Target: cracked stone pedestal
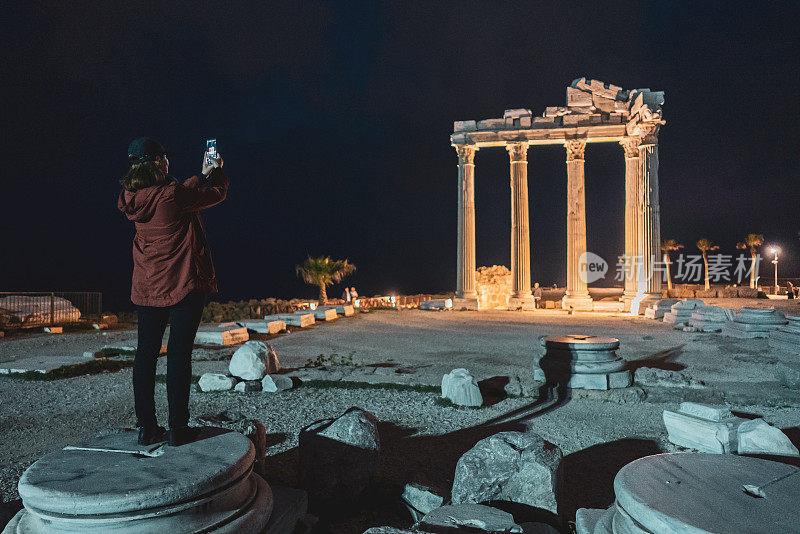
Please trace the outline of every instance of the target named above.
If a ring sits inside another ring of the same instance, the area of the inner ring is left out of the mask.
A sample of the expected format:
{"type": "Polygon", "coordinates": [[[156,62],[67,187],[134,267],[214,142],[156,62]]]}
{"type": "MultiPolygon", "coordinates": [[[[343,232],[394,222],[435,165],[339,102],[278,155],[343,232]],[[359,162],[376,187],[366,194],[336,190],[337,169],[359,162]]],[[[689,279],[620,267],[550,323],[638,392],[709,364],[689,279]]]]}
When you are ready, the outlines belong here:
{"type": "Polygon", "coordinates": [[[627,464],[619,471],[614,480],[615,504],[605,511],[581,508],[576,512],[576,530],[578,534],[649,534],[796,532],[800,519],[800,469],[790,465],[761,459],[731,455],[712,455],[700,453],[671,453],[648,456],[627,464]]]}
{"type": "Polygon", "coordinates": [[[45,455],[23,473],[18,486],[24,507],[3,530],[3,534],[98,533],[187,533],[202,532],[218,534],[239,533],[290,534],[298,518],[306,512],[305,492],[283,488],[273,494],[269,485],[253,471],[254,449],[249,439],[236,432],[217,433],[206,429],[211,436],[180,447],[170,447],[164,444],[143,447],[136,444],[137,432],[129,431],[96,438],[76,448],[67,448],[45,455]]]}
{"type": "Polygon", "coordinates": [[[565,384],[570,388],[577,388],[603,390],[628,387],[631,383],[631,375],[625,360],[618,356],[616,351],[619,347],[619,339],[585,335],[547,336],[540,341],[546,352],[534,365],[534,380],[565,384]]]}

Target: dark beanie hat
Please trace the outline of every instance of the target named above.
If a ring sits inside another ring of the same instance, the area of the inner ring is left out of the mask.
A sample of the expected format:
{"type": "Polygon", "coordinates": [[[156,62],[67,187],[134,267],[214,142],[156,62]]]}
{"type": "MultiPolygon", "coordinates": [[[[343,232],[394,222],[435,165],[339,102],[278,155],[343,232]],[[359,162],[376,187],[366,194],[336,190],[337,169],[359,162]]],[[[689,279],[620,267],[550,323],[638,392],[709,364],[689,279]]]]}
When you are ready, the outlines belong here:
{"type": "Polygon", "coordinates": [[[159,143],[152,139],[144,137],[139,137],[131,142],[128,149],[128,159],[130,164],[135,164],[142,163],[146,161],[154,161],[157,157],[166,155],[166,151],[159,143]]]}

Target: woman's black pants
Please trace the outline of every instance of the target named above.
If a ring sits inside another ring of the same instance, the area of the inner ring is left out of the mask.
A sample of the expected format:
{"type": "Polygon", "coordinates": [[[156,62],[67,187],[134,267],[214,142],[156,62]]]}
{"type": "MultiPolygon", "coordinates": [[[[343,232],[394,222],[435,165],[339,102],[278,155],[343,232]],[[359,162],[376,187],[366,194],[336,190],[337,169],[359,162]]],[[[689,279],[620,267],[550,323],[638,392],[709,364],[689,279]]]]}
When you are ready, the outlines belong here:
{"type": "Polygon", "coordinates": [[[167,307],[138,306],[138,344],[134,362],[133,381],[137,427],[149,426],[153,427],[157,425],[154,397],[156,365],[166,327],[169,322],[170,330],[167,352],[167,393],[169,409],[169,428],[177,428],[188,425],[189,417],[189,400],[191,381],[191,356],[195,337],[201,318],[207,295],[201,291],[193,291],[177,304],[167,307]]]}

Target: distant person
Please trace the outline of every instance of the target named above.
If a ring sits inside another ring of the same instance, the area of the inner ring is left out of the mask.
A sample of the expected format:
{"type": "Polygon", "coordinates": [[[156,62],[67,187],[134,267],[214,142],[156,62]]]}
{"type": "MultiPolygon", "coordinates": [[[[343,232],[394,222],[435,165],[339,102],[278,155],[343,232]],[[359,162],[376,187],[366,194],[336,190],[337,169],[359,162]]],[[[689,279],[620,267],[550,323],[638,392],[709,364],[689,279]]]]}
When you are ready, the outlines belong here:
{"type": "Polygon", "coordinates": [[[793,284],[789,281],[787,283],[787,298],[790,299],[794,299],[795,297],[795,288],[793,284]]]}
{"type": "Polygon", "coordinates": [[[346,302],[344,303],[350,303],[352,299],[351,293],[349,287],[346,287],[342,295],[342,299],[346,302]]]}
{"type": "Polygon", "coordinates": [[[181,183],[169,175],[169,161],[162,145],[150,139],[139,138],[131,142],[128,151],[130,168],[120,182],[122,186],[117,206],[135,224],[136,232],[133,242],[133,267],[131,299],[138,309],[138,342],[133,371],[133,384],[139,444],[147,445],[168,439],[170,445],[176,446],[192,441],[194,432],[189,427],[189,400],[191,380],[191,353],[207,295],[217,291],[214,267],[199,211],[224,201],[230,183],[222,169],[222,158],[210,159],[204,153],[202,165],[202,177],[194,176],[181,183]],[[167,395],[169,407],[169,433],[157,423],[154,400],[156,362],[167,323],[171,326],[167,352],[167,395]]]}
{"type": "Polygon", "coordinates": [[[354,301],[358,298],[358,294],[355,287],[351,287],[350,290],[351,299],[354,301]]]}
{"type": "Polygon", "coordinates": [[[544,292],[537,281],[534,285],[533,297],[534,299],[534,308],[537,309],[539,308],[543,293],[544,292]]]}

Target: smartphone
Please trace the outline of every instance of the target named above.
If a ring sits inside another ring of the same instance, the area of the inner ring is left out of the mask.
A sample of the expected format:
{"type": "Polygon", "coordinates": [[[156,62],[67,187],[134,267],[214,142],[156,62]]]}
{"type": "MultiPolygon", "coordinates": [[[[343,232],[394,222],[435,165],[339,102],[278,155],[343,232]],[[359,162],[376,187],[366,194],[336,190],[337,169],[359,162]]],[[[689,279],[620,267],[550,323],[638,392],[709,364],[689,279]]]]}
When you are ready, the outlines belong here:
{"type": "Polygon", "coordinates": [[[215,159],[218,158],[216,139],[207,139],[206,143],[206,147],[207,159],[208,163],[211,163],[211,159],[215,159]]]}

